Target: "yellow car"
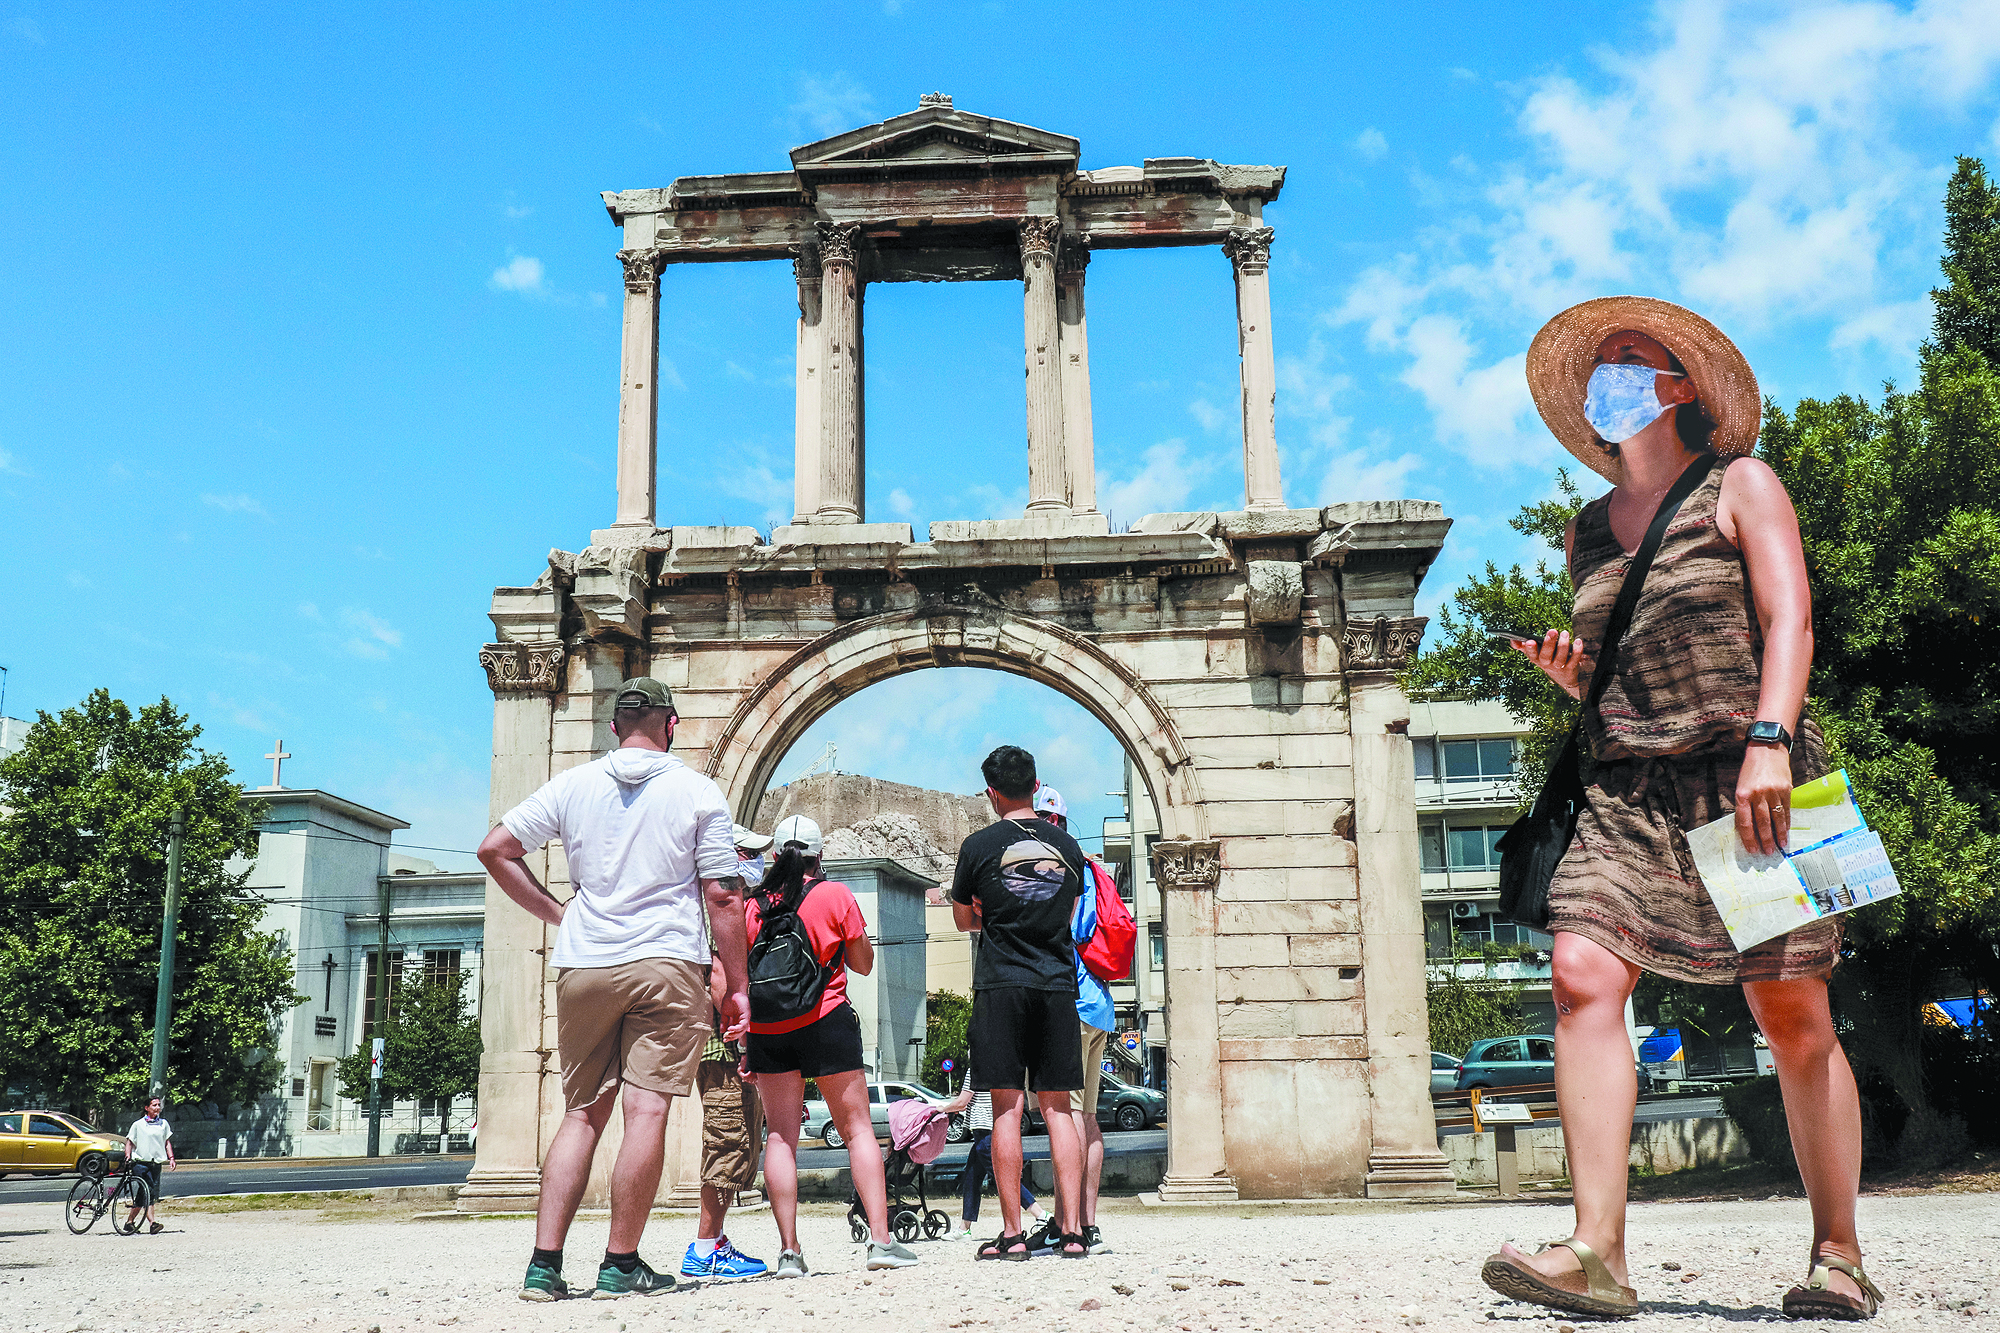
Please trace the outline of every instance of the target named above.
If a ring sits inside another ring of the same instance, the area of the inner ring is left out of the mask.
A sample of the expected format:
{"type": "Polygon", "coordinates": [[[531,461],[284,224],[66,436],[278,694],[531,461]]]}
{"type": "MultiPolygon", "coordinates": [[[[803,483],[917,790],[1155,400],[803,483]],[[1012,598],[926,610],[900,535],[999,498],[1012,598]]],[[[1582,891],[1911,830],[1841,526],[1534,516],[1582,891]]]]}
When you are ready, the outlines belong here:
{"type": "Polygon", "coordinates": [[[103,1174],[113,1152],[129,1156],[130,1143],[124,1136],[95,1130],[73,1116],[60,1112],[28,1110],[0,1113],[0,1176],[15,1174],[48,1175],[72,1173],[103,1174]]]}

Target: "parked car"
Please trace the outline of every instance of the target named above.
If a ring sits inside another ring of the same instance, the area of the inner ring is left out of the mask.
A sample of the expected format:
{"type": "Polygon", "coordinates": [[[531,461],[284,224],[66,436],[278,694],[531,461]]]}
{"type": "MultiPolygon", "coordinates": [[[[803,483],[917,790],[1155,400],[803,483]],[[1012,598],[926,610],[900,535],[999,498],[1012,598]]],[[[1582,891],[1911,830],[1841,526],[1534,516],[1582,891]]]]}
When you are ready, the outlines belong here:
{"type": "Polygon", "coordinates": [[[122,1135],[99,1131],[76,1118],[61,1112],[26,1110],[0,1114],[0,1174],[57,1175],[73,1172],[102,1175],[113,1152],[129,1155],[131,1143],[122,1135]]]}
{"type": "Polygon", "coordinates": [[[1554,1053],[1553,1038],[1545,1034],[1483,1039],[1473,1043],[1463,1059],[1453,1086],[1460,1091],[1476,1088],[1494,1088],[1554,1082],[1554,1053]]]}
{"type": "MultiPolygon", "coordinates": [[[[1096,1115],[1100,1127],[1136,1133],[1166,1120],[1167,1103],[1164,1093],[1126,1083],[1112,1074],[1100,1074],[1099,1094],[1096,1115]]],[[[1046,1131],[1038,1107],[1031,1096],[1026,1112],[1028,1132],[1039,1134],[1046,1131]]]]}
{"type": "Polygon", "coordinates": [[[1433,1050],[1431,1057],[1430,1089],[1433,1096],[1454,1091],[1461,1062],[1458,1058],[1433,1050]]]}
{"type": "MultiPolygon", "coordinates": [[[[871,1118],[877,1139],[885,1141],[889,1138],[888,1109],[895,1102],[914,1097],[940,1107],[951,1098],[921,1084],[903,1082],[881,1082],[868,1084],[871,1118]]],[[[802,1137],[819,1138],[831,1149],[845,1147],[845,1138],[832,1120],[830,1109],[824,1101],[816,1097],[808,1097],[803,1108],[802,1137]]],[[[963,1128],[963,1117],[953,1116],[951,1126],[954,1142],[970,1136],[963,1128]]]]}

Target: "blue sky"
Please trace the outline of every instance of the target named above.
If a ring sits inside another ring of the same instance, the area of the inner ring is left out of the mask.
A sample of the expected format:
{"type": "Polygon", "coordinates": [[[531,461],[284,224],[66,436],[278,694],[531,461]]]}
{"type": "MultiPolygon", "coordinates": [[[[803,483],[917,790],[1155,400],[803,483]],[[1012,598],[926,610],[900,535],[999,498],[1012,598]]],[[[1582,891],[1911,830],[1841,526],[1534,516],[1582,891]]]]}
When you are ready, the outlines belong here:
{"type": "MultiPolygon", "coordinates": [[[[0,560],[0,650],[10,715],[62,708],[100,684],[133,701],[172,696],[254,785],[277,735],[295,755],[285,775],[402,815],[412,844],[470,848],[483,829],[491,705],[476,661],[491,587],[531,579],[549,545],[577,548],[612,518],[620,273],[598,190],[663,185],[677,175],[782,168],[788,147],[908,109],[935,88],[970,110],[1078,136],[1087,168],[1183,154],[1289,166],[1271,271],[1286,493],[1292,504],[1407,495],[1442,500],[1457,526],[1424,591],[1431,606],[1473,567],[1533,556],[1503,520],[1547,491],[1560,452],[1536,421],[1519,369],[1533,330],[1571,301],[1622,289],[1689,303],[1736,337],[1780,403],[1909,379],[1934,282],[1943,187],[1956,153],[1992,155],[2000,106],[2000,7],[1989,3],[1474,7],[870,3],[707,10],[657,4],[183,9],[0,3],[0,560]]],[[[1227,260],[1208,250],[1101,255],[1089,292],[1100,499],[1116,516],[1241,504],[1233,309],[1227,260]]],[[[1018,514],[1026,493],[1017,288],[915,284],[872,289],[868,304],[869,516],[928,520],[1018,514]]],[[[792,288],[782,264],[672,268],[663,283],[662,522],[768,524],[790,512],[792,288]]],[[[1018,680],[917,675],[865,692],[821,721],[783,772],[836,738],[845,769],[971,790],[978,756],[1004,735],[1061,761],[1052,779],[1080,796],[1117,786],[1116,751],[1080,708],[1018,680]]],[[[1078,812],[1091,825],[1116,803],[1097,796],[1078,812]]]]}

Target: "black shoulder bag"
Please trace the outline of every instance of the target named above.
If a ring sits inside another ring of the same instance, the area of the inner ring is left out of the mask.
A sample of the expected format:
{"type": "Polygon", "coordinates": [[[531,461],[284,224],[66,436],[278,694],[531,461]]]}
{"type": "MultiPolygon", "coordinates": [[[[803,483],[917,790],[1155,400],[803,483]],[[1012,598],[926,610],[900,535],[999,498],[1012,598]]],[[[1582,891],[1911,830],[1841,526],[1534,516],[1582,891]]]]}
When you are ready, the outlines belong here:
{"type": "Polygon", "coordinates": [[[1632,618],[1643,583],[1672,518],[1689,494],[1704,481],[1718,460],[1711,454],[1690,464],[1664,496],[1623,581],[1596,658],[1591,684],[1570,734],[1530,811],[1517,820],[1495,845],[1501,856],[1498,911],[1518,924],[1545,931],[1549,925],[1551,882],[1570,843],[1585,796],[1580,767],[1580,746],[1584,717],[1597,706],[1612,673],[1617,647],[1632,618]]]}

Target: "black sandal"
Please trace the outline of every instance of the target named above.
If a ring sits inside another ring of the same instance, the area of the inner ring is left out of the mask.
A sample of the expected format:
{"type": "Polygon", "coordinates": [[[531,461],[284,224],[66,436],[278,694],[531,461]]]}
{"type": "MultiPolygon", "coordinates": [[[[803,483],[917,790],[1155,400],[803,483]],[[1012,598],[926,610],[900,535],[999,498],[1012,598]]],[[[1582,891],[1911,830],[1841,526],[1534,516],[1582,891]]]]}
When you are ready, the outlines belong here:
{"type": "Polygon", "coordinates": [[[1090,1255],[1088,1244],[1083,1234],[1063,1234],[1058,1241],[1057,1252],[1063,1259],[1087,1259],[1090,1255]],[[1075,1251],[1070,1250],[1072,1246],[1076,1247],[1075,1251]]]}
{"type": "Polygon", "coordinates": [[[1025,1232],[1010,1234],[1003,1234],[981,1245],[975,1253],[975,1260],[1027,1261],[1030,1257],[1025,1232]],[[1017,1244],[1022,1247],[1019,1253],[1012,1252],[1012,1247],[1017,1244]]]}

